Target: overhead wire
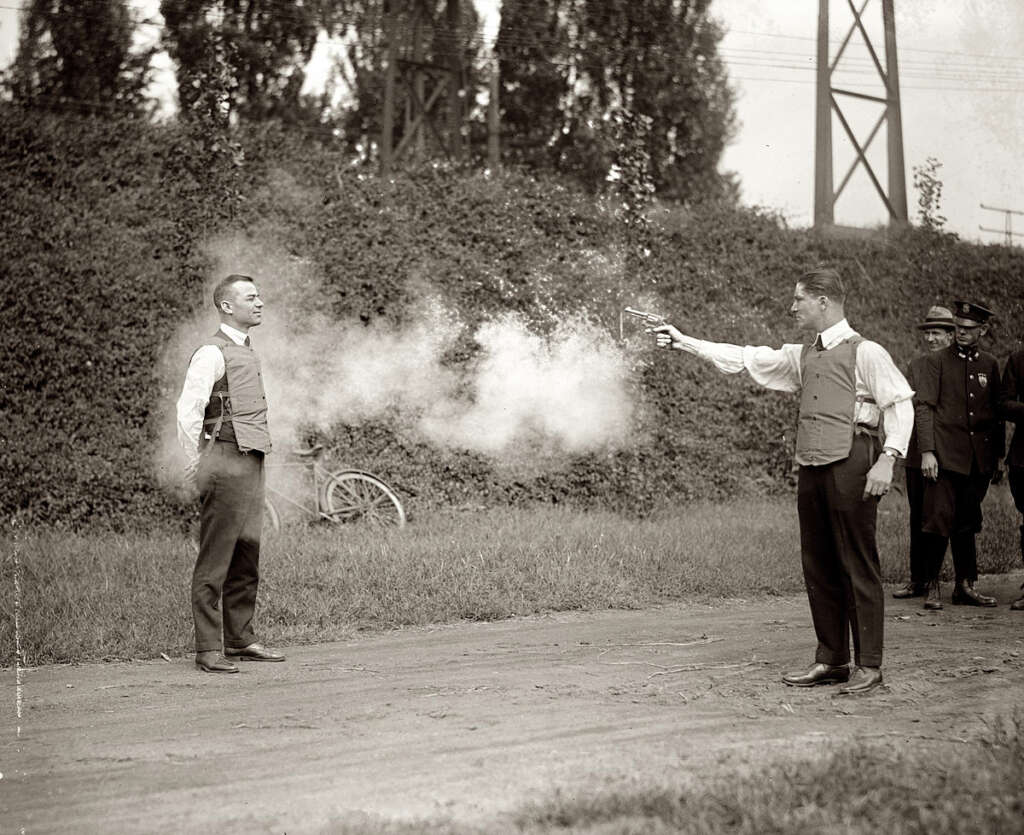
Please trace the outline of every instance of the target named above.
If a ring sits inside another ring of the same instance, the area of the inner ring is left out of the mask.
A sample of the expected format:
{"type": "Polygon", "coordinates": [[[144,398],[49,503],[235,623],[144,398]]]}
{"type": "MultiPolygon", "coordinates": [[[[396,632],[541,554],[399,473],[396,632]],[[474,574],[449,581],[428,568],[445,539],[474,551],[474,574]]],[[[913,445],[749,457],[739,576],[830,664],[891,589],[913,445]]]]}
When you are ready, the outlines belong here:
{"type": "MultiPolygon", "coordinates": [[[[901,89],[943,92],[977,92],[1010,93],[1024,92],[1024,63],[1019,66],[997,68],[977,62],[943,62],[942,66],[937,66],[921,59],[900,60],[901,89]],[[938,84],[905,84],[901,79],[946,82],[938,84]]],[[[798,52],[734,46],[723,42],[732,34],[816,42],[812,37],[745,30],[728,30],[718,46],[717,57],[733,80],[742,82],[815,83],[815,79],[749,73],[761,71],[816,73],[816,56],[798,52]]],[[[522,27],[517,30],[506,27],[494,37],[487,38],[480,32],[463,37],[460,42],[465,48],[493,46],[497,41],[515,48],[544,45],[533,31],[522,27]]],[[[857,92],[871,92],[856,89],[861,77],[871,77],[880,82],[874,62],[866,56],[845,53],[832,74],[844,79],[857,92]]],[[[591,62],[577,53],[566,57],[544,56],[536,58],[554,66],[573,67],[584,70],[603,69],[604,65],[596,61],[591,62]]],[[[1010,60],[1024,62],[1023,57],[983,55],[944,50],[932,50],[901,47],[900,52],[913,51],[943,56],[973,57],[988,60],[1010,60]]],[[[341,27],[366,23],[364,19],[339,14],[331,19],[341,27]]],[[[149,26],[164,31],[170,27],[164,22],[131,18],[135,25],[149,26]]],[[[393,31],[400,36],[409,36],[413,25],[411,21],[398,21],[393,31]]],[[[351,39],[328,37],[317,41],[336,46],[351,46],[351,39]]],[[[431,52],[438,58],[450,57],[452,50],[434,42],[431,52]]],[[[0,4],[0,8],[25,12],[28,6],[0,4]]],[[[86,19],[100,17],[83,10],[72,12],[86,19]]],[[[654,52],[671,53],[670,47],[658,47],[654,52]]],[[[383,38],[384,30],[374,28],[373,35],[383,38]]],[[[383,44],[370,44],[370,50],[384,49],[383,44]]],[[[299,19],[301,13],[296,12],[291,19],[299,19]]],[[[278,9],[277,15],[291,14],[278,9]]]]}

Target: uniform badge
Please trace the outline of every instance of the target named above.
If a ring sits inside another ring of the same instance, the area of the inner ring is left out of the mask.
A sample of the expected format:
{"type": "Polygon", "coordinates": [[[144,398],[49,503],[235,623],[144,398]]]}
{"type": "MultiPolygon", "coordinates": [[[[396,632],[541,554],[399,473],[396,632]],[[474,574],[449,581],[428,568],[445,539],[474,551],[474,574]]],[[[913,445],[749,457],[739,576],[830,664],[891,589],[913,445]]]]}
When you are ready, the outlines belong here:
{"type": "Polygon", "coordinates": [[[977,377],[979,385],[984,389],[987,385],[988,379],[986,373],[978,373],[977,377]]]}

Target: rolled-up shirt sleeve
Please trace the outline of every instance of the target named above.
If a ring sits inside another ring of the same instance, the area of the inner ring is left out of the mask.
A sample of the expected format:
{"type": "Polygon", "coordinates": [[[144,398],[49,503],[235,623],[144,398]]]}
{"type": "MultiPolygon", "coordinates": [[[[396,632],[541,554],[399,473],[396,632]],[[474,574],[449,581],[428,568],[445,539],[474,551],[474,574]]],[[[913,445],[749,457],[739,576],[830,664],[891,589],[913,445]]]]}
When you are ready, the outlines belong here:
{"type": "Polygon", "coordinates": [[[224,373],[224,362],[221,350],[215,345],[204,345],[197,350],[190,361],[182,391],[176,405],[177,421],[177,435],[178,441],[185,453],[188,466],[193,466],[199,459],[199,444],[206,407],[209,401],[214,384],[224,373]]]}
{"type": "Polygon", "coordinates": [[[860,345],[857,356],[857,373],[864,386],[875,401],[881,413],[886,446],[905,456],[915,421],[915,414],[913,402],[914,392],[904,375],[900,372],[886,350],[877,343],[866,340],[860,345]]]}

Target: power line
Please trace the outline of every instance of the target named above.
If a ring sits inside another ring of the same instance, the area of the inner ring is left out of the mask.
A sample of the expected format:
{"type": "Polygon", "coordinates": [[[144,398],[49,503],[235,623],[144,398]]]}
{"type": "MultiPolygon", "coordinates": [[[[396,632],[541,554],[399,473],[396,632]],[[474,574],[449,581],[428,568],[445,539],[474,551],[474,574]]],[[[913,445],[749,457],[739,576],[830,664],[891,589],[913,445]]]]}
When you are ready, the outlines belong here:
{"type": "MultiPolygon", "coordinates": [[[[973,57],[996,61],[1016,61],[1022,64],[1020,68],[989,67],[979,64],[963,63],[956,65],[945,64],[944,69],[948,70],[952,65],[969,71],[998,72],[1004,74],[1008,68],[1013,72],[1024,71],[1024,57],[989,55],[956,51],[928,49],[917,49],[901,46],[901,51],[914,51],[943,56],[973,57]]],[[[481,34],[470,34],[463,39],[467,46],[493,46],[499,39],[513,46],[541,45],[545,42],[537,38],[526,28],[511,29],[507,28],[500,30],[498,36],[488,38],[481,34]]],[[[764,53],[770,56],[781,56],[803,58],[814,61],[814,56],[801,53],[728,46],[723,44],[717,49],[720,54],[728,54],[734,51],[764,53]]],[[[724,30],[723,40],[733,33],[814,42],[814,38],[802,36],[744,30],[724,30]]],[[[165,22],[128,16],[133,25],[152,27],[163,30],[170,28],[165,22]]],[[[331,19],[332,23],[351,26],[360,23],[366,23],[366,19],[348,15],[339,15],[331,19]]],[[[305,21],[310,19],[308,15],[279,10],[276,16],[305,21]]],[[[102,19],[99,15],[91,14],[81,9],[62,14],[74,14],[84,19],[102,19]]],[[[397,22],[397,31],[402,35],[412,30],[412,23],[401,20],[397,22]]],[[[341,46],[350,45],[350,41],[333,37],[322,39],[326,43],[341,46]]],[[[0,8],[22,12],[31,10],[29,6],[0,4],[0,8]]],[[[844,56],[844,61],[868,62],[867,58],[855,56],[844,56]]],[[[647,48],[656,52],[669,52],[671,48],[652,45],[647,48]]],[[[915,62],[903,60],[900,67],[915,64],[915,62]]],[[[373,34],[382,35],[384,30],[374,29],[373,34]]],[[[918,61],[915,65],[928,66],[928,62],[918,61]]]]}
{"type": "MultiPolygon", "coordinates": [[[[924,72],[926,61],[902,70],[909,62],[903,62],[900,67],[905,78],[952,82],[958,86],[946,84],[901,84],[902,89],[940,92],[1021,93],[1023,88],[1012,83],[1024,81],[1024,67],[997,72],[981,65],[961,64],[955,68],[964,72],[953,72],[950,67],[924,72]],[[999,81],[1011,83],[977,87],[973,82],[988,83],[999,81]]],[[[737,67],[746,70],[776,70],[812,73],[816,70],[813,57],[800,53],[748,48],[719,47],[718,56],[726,68],[737,67]],[[786,59],[797,59],[806,63],[786,63],[786,59]],[[735,56],[732,50],[754,54],[735,56]]],[[[876,76],[877,72],[868,59],[853,55],[844,55],[842,63],[853,63],[853,67],[839,66],[834,72],[846,76],[876,76]]],[[[499,41],[514,46],[542,45],[542,41],[525,33],[526,29],[503,30],[497,38],[490,40],[490,46],[499,41]]],[[[547,56],[539,59],[554,66],[591,70],[603,69],[604,65],[596,61],[590,62],[575,57],[561,58],[547,56]]],[[[738,81],[796,83],[814,83],[814,79],[741,75],[730,73],[730,77],[738,81]]],[[[812,41],[809,37],[761,32],[742,32],[750,35],[812,41]]],[[[489,39],[473,34],[463,40],[468,47],[486,45],[489,39]]],[[[132,18],[134,23],[165,30],[169,28],[166,23],[132,18]]],[[[332,22],[347,25],[367,22],[351,16],[338,16],[332,22]]],[[[352,46],[352,41],[338,38],[322,38],[321,42],[337,46],[352,46]]],[[[968,55],[964,53],[935,50],[917,50],[938,55],[968,55]]],[[[435,57],[446,57],[452,55],[452,49],[434,48],[435,57]]],[[[411,31],[412,23],[403,23],[396,28],[400,35],[411,31]]],[[[25,12],[29,7],[0,4],[0,8],[25,12]]],[[[76,10],[75,14],[85,19],[99,19],[98,15],[76,10]]],[[[371,51],[384,49],[382,44],[372,44],[367,48],[371,51]]],[[[285,15],[298,20],[300,13],[285,15]]],[[[374,28],[371,34],[380,35],[382,31],[374,28]]],[[[668,53],[671,49],[663,46],[660,51],[668,53]]],[[[1000,56],[976,56],[996,59],[1000,56]]]]}
{"type": "MultiPolygon", "coordinates": [[[[997,61],[1024,61],[1024,57],[1020,55],[1008,56],[945,50],[909,47],[900,44],[900,52],[908,51],[942,55],[954,55],[987,59],[997,61]]],[[[726,34],[743,34],[760,37],[767,37],[816,42],[816,38],[805,36],[732,29],[726,34]]]]}

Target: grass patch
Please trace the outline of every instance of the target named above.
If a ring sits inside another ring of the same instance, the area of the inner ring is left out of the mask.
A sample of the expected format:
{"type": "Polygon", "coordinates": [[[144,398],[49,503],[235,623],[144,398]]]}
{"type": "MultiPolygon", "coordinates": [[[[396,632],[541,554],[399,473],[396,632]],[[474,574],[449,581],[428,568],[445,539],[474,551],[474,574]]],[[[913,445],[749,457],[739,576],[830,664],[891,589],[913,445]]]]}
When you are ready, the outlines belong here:
{"type": "Polygon", "coordinates": [[[752,771],[738,772],[720,766],[684,787],[625,785],[574,793],[558,791],[551,798],[526,806],[508,818],[471,825],[438,819],[402,822],[367,817],[332,822],[331,832],[379,835],[476,835],[484,833],[623,835],[667,835],[671,833],[760,835],[764,833],[845,833],[855,835],[919,833],[954,835],[1020,832],[1024,813],[1024,711],[1018,710],[1011,718],[994,720],[980,744],[938,749],[896,748],[872,741],[824,748],[819,756],[775,760],[752,771]]]}
{"type": "Polygon", "coordinates": [[[644,788],[603,791],[581,796],[557,795],[549,801],[524,809],[515,819],[514,831],[529,833],[766,833],[796,832],[891,833],[1020,833],[1024,812],[1024,711],[1018,710],[1010,720],[996,720],[982,744],[928,752],[861,742],[832,749],[819,759],[784,760],[746,776],[720,774],[703,785],[681,789],[644,788]]]}
{"type": "MultiPolygon", "coordinates": [[[[798,593],[803,590],[795,502],[785,500],[694,505],[643,520],[549,508],[435,514],[401,530],[384,532],[298,525],[265,539],[258,620],[261,637],[271,643],[292,644],[345,638],[356,631],[465,620],[491,620],[546,611],[641,607],[680,598],[702,599],[798,593]]],[[[17,562],[19,595],[18,628],[23,664],[35,665],[73,660],[152,657],[189,651],[193,641],[188,589],[195,555],[186,537],[172,529],[143,534],[62,534],[36,528],[2,540],[3,581],[0,585],[0,662],[10,665],[14,658],[14,575],[17,562]]],[[[1003,486],[986,503],[986,529],[980,543],[982,572],[1001,572],[1017,566],[1017,516],[1003,486]]],[[[892,582],[906,578],[906,505],[893,499],[880,517],[879,534],[885,580],[892,582]]]]}

